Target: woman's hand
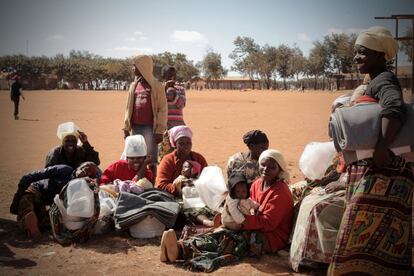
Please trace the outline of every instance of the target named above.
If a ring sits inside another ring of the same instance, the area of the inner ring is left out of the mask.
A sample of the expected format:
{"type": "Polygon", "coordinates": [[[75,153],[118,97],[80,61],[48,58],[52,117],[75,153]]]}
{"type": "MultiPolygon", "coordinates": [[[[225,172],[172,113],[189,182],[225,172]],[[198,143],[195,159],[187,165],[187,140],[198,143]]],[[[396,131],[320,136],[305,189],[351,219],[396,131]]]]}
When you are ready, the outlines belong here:
{"type": "Polygon", "coordinates": [[[136,181],[140,180],[141,179],[146,176],[147,167],[151,162],[151,157],[147,155],[142,165],[138,171],[137,170],[136,177],[136,181]]]}
{"type": "Polygon", "coordinates": [[[87,135],[83,132],[82,131],[78,131],[79,135],[79,139],[82,143],[83,144],[87,143],[88,141],[87,135]]]}
{"type": "Polygon", "coordinates": [[[326,193],[333,193],[340,190],[344,190],[345,189],[345,185],[344,183],[340,181],[335,181],[337,182],[332,182],[326,185],[325,190],[326,193]]]}

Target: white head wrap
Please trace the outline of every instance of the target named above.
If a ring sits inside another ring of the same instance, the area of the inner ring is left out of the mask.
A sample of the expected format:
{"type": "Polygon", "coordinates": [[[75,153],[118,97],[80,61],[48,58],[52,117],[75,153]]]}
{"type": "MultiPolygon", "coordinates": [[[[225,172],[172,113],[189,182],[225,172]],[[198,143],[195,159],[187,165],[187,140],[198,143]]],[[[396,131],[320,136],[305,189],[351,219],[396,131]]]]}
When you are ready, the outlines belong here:
{"type": "Polygon", "coordinates": [[[393,37],[389,30],[383,27],[375,26],[361,32],[358,36],[356,40],[355,44],[361,45],[372,50],[385,53],[385,58],[387,61],[393,59],[396,55],[398,51],[398,43],[393,37]]]}
{"type": "Polygon", "coordinates": [[[125,145],[123,153],[121,157],[121,159],[126,159],[126,157],[142,157],[147,155],[147,148],[144,137],[143,136],[138,134],[139,135],[134,135],[126,137],[125,141],[125,145]]]}
{"type": "Polygon", "coordinates": [[[284,180],[285,182],[289,182],[290,176],[287,170],[287,165],[285,159],[282,154],[282,153],[277,150],[271,149],[269,149],[262,152],[259,158],[259,165],[261,162],[261,160],[268,157],[274,159],[278,164],[281,170],[279,174],[278,178],[284,180]]]}

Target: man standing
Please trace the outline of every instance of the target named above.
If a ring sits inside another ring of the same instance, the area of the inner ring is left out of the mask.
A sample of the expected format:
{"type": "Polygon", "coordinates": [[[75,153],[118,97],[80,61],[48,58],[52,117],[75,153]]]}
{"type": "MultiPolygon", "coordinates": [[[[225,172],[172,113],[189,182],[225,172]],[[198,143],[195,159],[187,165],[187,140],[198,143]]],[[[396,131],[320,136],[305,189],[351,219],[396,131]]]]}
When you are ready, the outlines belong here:
{"type": "Polygon", "coordinates": [[[11,93],[10,95],[11,99],[14,103],[14,116],[15,120],[18,120],[19,118],[18,114],[19,112],[19,106],[20,96],[25,100],[24,96],[21,91],[22,87],[19,80],[20,79],[18,75],[15,75],[13,79],[15,80],[11,86],[11,93]]]}
{"type": "Polygon", "coordinates": [[[168,109],[166,97],[163,85],[153,77],[153,62],[151,57],[146,55],[139,55],[133,58],[133,72],[135,76],[135,80],[131,83],[128,94],[125,114],[124,125],[123,129],[125,138],[131,134],[139,134],[143,136],[147,145],[147,150],[151,159],[150,167],[155,179],[156,173],[158,151],[158,145],[162,140],[164,131],[166,130],[168,109]]]}

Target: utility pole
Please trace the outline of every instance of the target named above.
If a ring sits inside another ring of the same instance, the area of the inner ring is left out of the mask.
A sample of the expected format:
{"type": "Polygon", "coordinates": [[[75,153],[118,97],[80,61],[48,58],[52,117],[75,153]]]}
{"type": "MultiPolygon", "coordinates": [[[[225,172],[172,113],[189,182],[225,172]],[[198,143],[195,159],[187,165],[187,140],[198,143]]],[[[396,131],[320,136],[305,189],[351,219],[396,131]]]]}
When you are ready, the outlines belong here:
{"type": "MultiPolygon", "coordinates": [[[[395,31],[396,37],[394,38],[398,41],[402,41],[411,40],[412,53],[411,60],[412,65],[411,76],[411,103],[414,104],[414,35],[411,37],[399,37],[398,35],[399,21],[397,20],[411,20],[412,24],[412,29],[414,33],[414,15],[392,15],[388,17],[373,17],[376,19],[391,19],[395,20],[396,26],[395,31]]],[[[398,56],[396,56],[395,61],[395,73],[397,76],[398,68],[397,70],[398,60],[398,56]]]]}

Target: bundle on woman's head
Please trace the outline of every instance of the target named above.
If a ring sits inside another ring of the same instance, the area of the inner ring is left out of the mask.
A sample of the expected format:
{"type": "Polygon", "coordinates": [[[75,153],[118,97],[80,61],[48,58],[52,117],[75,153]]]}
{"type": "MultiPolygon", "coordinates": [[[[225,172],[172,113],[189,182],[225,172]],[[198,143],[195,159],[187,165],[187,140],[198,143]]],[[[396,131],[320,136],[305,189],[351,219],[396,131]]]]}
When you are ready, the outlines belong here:
{"type": "Polygon", "coordinates": [[[259,130],[251,130],[243,135],[243,142],[247,145],[253,144],[257,144],[268,143],[269,141],[265,133],[259,130]]]}
{"type": "Polygon", "coordinates": [[[77,139],[79,138],[79,134],[80,128],[73,122],[60,123],[57,129],[57,137],[62,141],[68,136],[73,136],[77,139]]]}
{"type": "Polygon", "coordinates": [[[388,29],[383,27],[376,26],[365,30],[361,32],[358,36],[356,40],[355,45],[360,45],[372,50],[379,52],[383,52],[385,54],[384,56],[387,61],[393,59],[396,55],[398,51],[398,43],[393,37],[388,29]]]}

